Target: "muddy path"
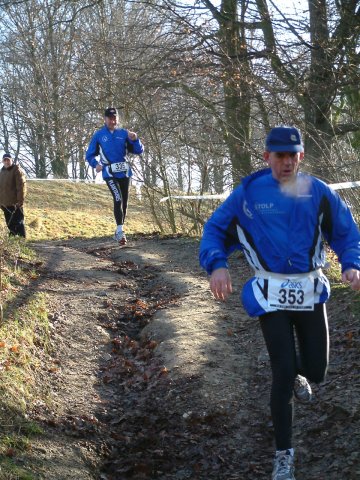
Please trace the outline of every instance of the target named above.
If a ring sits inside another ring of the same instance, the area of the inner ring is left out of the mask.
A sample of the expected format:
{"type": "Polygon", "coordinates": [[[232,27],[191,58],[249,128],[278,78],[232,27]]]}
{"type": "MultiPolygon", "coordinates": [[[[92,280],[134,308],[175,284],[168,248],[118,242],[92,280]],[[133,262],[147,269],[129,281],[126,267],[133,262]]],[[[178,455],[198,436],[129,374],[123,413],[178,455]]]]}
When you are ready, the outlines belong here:
{"type": "MultiPolygon", "coordinates": [[[[40,400],[30,415],[44,427],[44,435],[35,440],[29,453],[16,459],[37,478],[46,480],[87,479],[118,480],[126,479],[197,480],[213,479],[238,480],[269,479],[271,475],[271,457],[274,450],[268,404],[270,381],[268,360],[257,322],[244,314],[238,298],[242,283],[250,273],[242,258],[231,258],[235,292],[226,304],[214,301],[209,292],[207,278],[198,266],[196,240],[181,237],[161,238],[154,236],[132,237],[129,247],[119,248],[110,240],[57,242],[35,245],[44,263],[37,288],[48,295],[52,330],[52,354],[39,379],[47,393],[45,402],[40,400]]],[[[328,384],[315,388],[315,402],[309,407],[297,406],[294,432],[297,455],[297,479],[332,480],[360,478],[359,449],[360,386],[355,374],[359,369],[359,333],[345,303],[332,309],[336,322],[334,336],[336,355],[330,367],[328,384]]]]}

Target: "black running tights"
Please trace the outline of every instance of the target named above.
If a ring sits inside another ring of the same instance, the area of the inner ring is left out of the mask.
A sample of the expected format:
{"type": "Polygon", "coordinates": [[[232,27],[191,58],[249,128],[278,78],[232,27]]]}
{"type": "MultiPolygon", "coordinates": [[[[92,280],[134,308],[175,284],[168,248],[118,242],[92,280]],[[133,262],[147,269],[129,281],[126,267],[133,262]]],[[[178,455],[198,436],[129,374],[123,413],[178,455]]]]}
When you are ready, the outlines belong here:
{"type": "Polygon", "coordinates": [[[114,178],[106,179],[107,185],[113,197],[114,207],[114,214],[115,220],[117,225],[123,225],[125,220],[127,208],[129,191],[130,179],[128,176],[123,178],[114,178]]]}
{"type": "Polygon", "coordinates": [[[301,374],[314,383],[319,383],[323,381],[327,370],[329,354],[329,340],[326,308],[324,304],[316,304],[314,311],[279,311],[268,313],[260,317],[261,327],[269,355],[272,373],[272,383],[270,401],[270,405],[275,435],[276,450],[284,450],[292,447],[293,397],[294,380],[297,374],[301,374]]]}

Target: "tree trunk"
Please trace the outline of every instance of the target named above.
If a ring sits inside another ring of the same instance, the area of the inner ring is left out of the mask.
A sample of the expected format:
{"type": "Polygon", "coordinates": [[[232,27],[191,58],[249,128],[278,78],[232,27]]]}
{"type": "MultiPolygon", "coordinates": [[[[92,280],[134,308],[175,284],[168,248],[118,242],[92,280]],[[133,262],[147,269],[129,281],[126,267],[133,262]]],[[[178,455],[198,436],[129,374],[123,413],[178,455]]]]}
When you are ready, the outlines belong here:
{"type": "Polygon", "coordinates": [[[220,27],[218,32],[222,56],[224,97],[226,127],[224,133],[229,152],[232,168],[233,186],[237,185],[242,177],[251,172],[251,157],[249,149],[250,131],[250,103],[251,99],[249,85],[249,78],[251,71],[247,56],[247,47],[245,33],[239,25],[237,14],[237,0],[221,0],[221,17],[219,17],[220,27]]]}
{"type": "Polygon", "coordinates": [[[327,160],[330,156],[330,147],[333,136],[329,119],[329,112],[335,96],[337,87],[334,81],[332,58],[331,51],[329,47],[329,36],[326,0],[309,0],[310,32],[310,37],[312,46],[311,53],[311,61],[307,85],[307,89],[302,102],[306,129],[305,148],[306,156],[309,161],[313,173],[327,180],[331,177],[327,160]]]}

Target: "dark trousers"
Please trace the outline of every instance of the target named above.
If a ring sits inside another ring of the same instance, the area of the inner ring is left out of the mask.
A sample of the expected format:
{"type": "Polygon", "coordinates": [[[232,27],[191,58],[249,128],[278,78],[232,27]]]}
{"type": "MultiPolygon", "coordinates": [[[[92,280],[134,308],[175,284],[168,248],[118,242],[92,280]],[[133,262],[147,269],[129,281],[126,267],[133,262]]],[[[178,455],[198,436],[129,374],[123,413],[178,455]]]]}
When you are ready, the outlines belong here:
{"type": "Polygon", "coordinates": [[[324,304],[316,304],[314,311],[307,312],[289,311],[278,311],[269,313],[260,317],[260,323],[269,355],[272,372],[272,382],[270,404],[277,450],[284,450],[292,447],[293,397],[294,380],[297,374],[301,374],[309,380],[317,384],[324,380],[328,366],[329,352],[329,340],[326,308],[324,304]]]}
{"type": "Polygon", "coordinates": [[[6,223],[9,230],[10,235],[25,237],[25,233],[24,214],[22,207],[18,207],[12,206],[5,207],[1,207],[4,213],[6,223]]]}
{"type": "Polygon", "coordinates": [[[114,214],[115,220],[117,225],[123,225],[125,220],[127,209],[129,190],[130,180],[129,176],[124,178],[111,178],[105,180],[110,191],[113,197],[114,207],[114,214]]]}

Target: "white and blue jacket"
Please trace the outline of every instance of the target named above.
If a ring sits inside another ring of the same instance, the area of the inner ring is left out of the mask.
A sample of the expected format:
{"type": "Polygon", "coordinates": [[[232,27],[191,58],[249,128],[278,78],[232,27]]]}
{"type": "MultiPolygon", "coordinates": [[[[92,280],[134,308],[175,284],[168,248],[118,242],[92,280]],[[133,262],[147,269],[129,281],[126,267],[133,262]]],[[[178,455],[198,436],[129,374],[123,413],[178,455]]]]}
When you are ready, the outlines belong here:
{"type": "Polygon", "coordinates": [[[142,143],[139,139],[132,141],[128,136],[127,129],[117,128],[112,132],[105,126],[93,134],[86,153],[86,160],[93,169],[100,161],[103,167],[102,174],[104,180],[115,177],[115,178],[132,177],[132,171],[128,159],[128,154],[142,154],[144,150],[142,143]],[[99,162],[96,159],[98,155],[100,158],[99,162]]]}
{"type": "MultiPolygon", "coordinates": [[[[205,225],[200,247],[200,264],[210,275],[216,268],[227,267],[227,258],[236,249],[242,250],[249,264],[254,270],[254,276],[243,286],[242,301],[245,309],[250,316],[258,316],[273,310],[267,306],[267,271],[279,274],[300,274],[317,271],[326,265],[324,238],[336,253],[344,271],[351,268],[360,270],[360,233],[348,207],[338,194],[320,180],[312,176],[298,173],[291,192],[274,179],[270,169],[265,169],[246,177],[242,182],[213,214],[205,225]]],[[[325,303],[330,296],[330,287],[327,278],[321,273],[314,282],[315,303],[325,303]]]]}

